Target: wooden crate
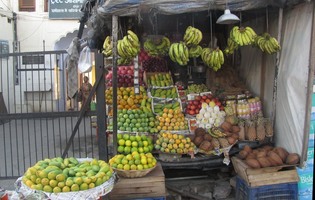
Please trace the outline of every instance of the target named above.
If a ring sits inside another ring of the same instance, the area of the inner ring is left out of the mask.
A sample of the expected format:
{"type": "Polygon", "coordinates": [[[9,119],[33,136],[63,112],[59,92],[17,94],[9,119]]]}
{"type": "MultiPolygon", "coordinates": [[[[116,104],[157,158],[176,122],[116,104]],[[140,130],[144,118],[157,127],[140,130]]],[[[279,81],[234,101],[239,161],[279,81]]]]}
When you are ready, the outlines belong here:
{"type": "Polygon", "coordinates": [[[114,200],[131,199],[149,197],[161,197],[166,196],[165,182],[165,178],[164,173],[162,167],[160,163],[158,163],[155,169],[148,174],[144,177],[138,178],[119,178],[118,182],[115,184],[113,190],[108,194],[109,198],[109,199],[114,200]]]}
{"type": "Polygon", "coordinates": [[[257,169],[252,169],[244,162],[238,158],[237,157],[233,157],[231,158],[234,168],[234,169],[239,176],[246,182],[248,186],[252,187],[268,185],[284,183],[288,183],[297,182],[299,181],[299,177],[296,170],[296,166],[288,165],[279,166],[273,167],[269,167],[257,169]]]}

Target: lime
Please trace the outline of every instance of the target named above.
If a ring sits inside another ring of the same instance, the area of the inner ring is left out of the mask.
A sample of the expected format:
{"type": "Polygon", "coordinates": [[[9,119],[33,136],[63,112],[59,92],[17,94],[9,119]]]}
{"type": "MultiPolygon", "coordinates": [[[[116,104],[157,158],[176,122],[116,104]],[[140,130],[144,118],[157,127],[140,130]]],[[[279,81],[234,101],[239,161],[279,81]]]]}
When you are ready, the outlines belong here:
{"type": "Polygon", "coordinates": [[[138,146],[138,142],[137,141],[133,141],[131,145],[133,147],[137,147],[138,146]]]}
{"type": "Polygon", "coordinates": [[[137,123],[137,119],[133,119],[135,118],[131,119],[131,123],[136,124],[137,123]]]}
{"type": "Polygon", "coordinates": [[[133,163],[130,167],[131,170],[137,170],[137,166],[134,164],[133,163]]]}
{"type": "MultiPolygon", "coordinates": [[[[144,151],[143,147],[139,147],[138,150],[139,153],[143,153],[144,151]]],[[[140,145],[139,144],[139,146],[140,146],[140,145]]]]}
{"type": "Polygon", "coordinates": [[[125,145],[125,140],[123,139],[119,139],[118,142],[119,145],[121,146],[125,145]]]}
{"type": "Polygon", "coordinates": [[[127,145],[124,149],[124,153],[127,154],[131,152],[131,148],[128,146],[127,145]]]}
{"type": "Polygon", "coordinates": [[[138,147],[143,147],[144,146],[142,141],[138,141],[138,147]]]}
{"type": "Polygon", "coordinates": [[[143,150],[145,154],[146,153],[150,152],[150,149],[149,148],[145,146],[144,148],[143,146],[143,150]]]}
{"type": "Polygon", "coordinates": [[[143,166],[140,164],[138,165],[137,166],[137,170],[143,170],[143,166]]]}
{"type": "Polygon", "coordinates": [[[118,164],[117,167],[117,169],[123,169],[123,165],[122,164],[118,164]]]}
{"type": "Polygon", "coordinates": [[[125,118],[118,118],[119,120],[117,121],[124,123],[125,122],[125,118]]]}
{"type": "Polygon", "coordinates": [[[122,126],[123,127],[119,127],[119,130],[122,131],[126,131],[126,128],[122,126]]]}
{"type": "Polygon", "coordinates": [[[130,138],[129,134],[125,134],[127,133],[123,134],[123,139],[128,140],[129,140],[129,136],[130,138]]]}
{"type": "Polygon", "coordinates": [[[82,183],[80,186],[80,190],[85,190],[89,189],[89,185],[86,183],[82,183]]]}
{"type": "Polygon", "coordinates": [[[136,147],[132,147],[130,152],[132,153],[133,152],[137,152],[138,150],[138,148],[136,147]]]}
{"type": "Polygon", "coordinates": [[[123,167],[124,170],[130,170],[130,165],[129,164],[125,164],[123,167]]]}
{"type": "Polygon", "coordinates": [[[123,137],[124,136],[120,133],[117,134],[117,139],[122,139],[123,137]]]}
{"type": "Polygon", "coordinates": [[[127,164],[129,161],[128,162],[127,158],[123,158],[121,162],[123,165],[127,164]]]}
{"type": "Polygon", "coordinates": [[[118,151],[119,153],[123,153],[124,151],[124,146],[118,146],[117,152],[118,151]]]}
{"type": "Polygon", "coordinates": [[[127,124],[131,123],[131,121],[128,117],[126,120],[125,118],[125,123],[129,123],[127,124]]]}
{"type": "Polygon", "coordinates": [[[132,144],[133,143],[129,140],[126,140],[125,142],[125,146],[130,147],[132,144]]]}
{"type": "Polygon", "coordinates": [[[129,119],[134,119],[134,114],[129,114],[129,118],[128,116],[129,119]]]}
{"type": "Polygon", "coordinates": [[[123,117],[123,118],[128,119],[129,118],[128,114],[124,114],[123,117]]]}

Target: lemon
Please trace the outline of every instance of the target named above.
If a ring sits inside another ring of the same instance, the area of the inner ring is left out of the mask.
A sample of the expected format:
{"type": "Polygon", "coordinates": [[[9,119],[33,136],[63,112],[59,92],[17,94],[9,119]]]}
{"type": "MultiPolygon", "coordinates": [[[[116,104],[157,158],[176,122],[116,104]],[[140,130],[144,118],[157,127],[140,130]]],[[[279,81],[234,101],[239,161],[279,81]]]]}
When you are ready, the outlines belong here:
{"type": "Polygon", "coordinates": [[[79,191],[80,189],[79,185],[77,184],[73,184],[71,187],[71,191],[79,191]]]}
{"type": "Polygon", "coordinates": [[[130,165],[129,164],[125,164],[123,167],[124,170],[130,170],[130,165]]]}
{"type": "Polygon", "coordinates": [[[117,167],[117,169],[123,169],[123,165],[122,164],[118,164],[117,167]]]}
{"type": "Polygon", "coordinates": [[[62,174],[59,174],[55,177],[58,182],[61,182],[65,181],[66,178],[65,174],[61,173],[62,174]]]}
{"type": "Polygon", "coordinates": [[[89,189],[89,185],[86,183],[82,183],[80,186],[80,190],[85,190],[89,189]]]}
{"type": "Polygon", "coordinates": [[[57,186],[58,182],[55,180],[50,180],[49,183],[49,185],[53,188],[57,186]]]}
{"type": "Polygon", "coordinates": [[[137,170],[137,166],[134,164],[133,163],[130,167],[131,170],[137,170]]]}
{"type": "Polygon", "coordinates": [[[65,186],[65,182],[58,182],[57,186],[61,188],[63,188],[65,186]]]}
{"type": "Polygon", "coordinates": [[[89,185],[89,189],[91,189],[95,187],[95,184],[94,183],[90,183],[89,185]]]}
{"type": "Polygon", "coordinates": [[[69,179],[67,179],[65,184],[67,185],[65,186],[71,187],[73,184],[74,183],[73,180],[68,178],[69,179]]]}
{"type": "MultiPolygon", "coordinates": [[[[80,185],[84,182],[83,181],[82,177],[75,177],[73,181],[74,181],[75,184],[80,185]]],[[[72,191],[72,188],[71,189],[72,191]]]]}
{"type": "Polygon", "coordinates": [[[42,178],[41,180],[41,184],[45,186],[45,185],[49,185],[49,179],[47,178],[42,178]]]}
{"type": "Polygon", "coordinates": [[[51,186],[50,185],[46,185],[43,187],[43,191],[51,193],[53,190],[51,186]]]}
{"type": "Polygon", "coordinates": [[[141,160],[141,164],[143,165],[147,164],[147,160],[146,157],[142,157],[141,160]]]}
{"type": "Polygon", "coordinates": [[[62,192],[70,192],[70,190],[71,190],[69,186],[65,186],[62,188],[62,192]]]}
{"type": "Polygon", "coordinates": [[[54,187],[53,189],[53,193],[59,193],[63,190],[59,187],[54,187]]]}
{"type": "Polygon", "coordinates": [[[137,170],[143,170],[143,165],[139,164],[138,166],[137,164],[137,170]]]}

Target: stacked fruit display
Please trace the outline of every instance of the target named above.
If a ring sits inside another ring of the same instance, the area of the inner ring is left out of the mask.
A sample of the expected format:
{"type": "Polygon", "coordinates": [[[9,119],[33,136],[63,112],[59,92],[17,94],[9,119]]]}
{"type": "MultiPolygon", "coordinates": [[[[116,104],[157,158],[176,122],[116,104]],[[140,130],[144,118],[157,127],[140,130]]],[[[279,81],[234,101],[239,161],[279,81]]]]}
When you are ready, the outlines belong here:
{"type": "MultiPolygon", "coordinates": [[[[135,94],[134,89],[133,87],[119,87],[117,91],[117,97],[118,105],[118,109],[134,109],[139,108],[139,106],[143,99],[147,99],[148,98],[145,90],[143,86],[140,86],[140,92],[139,94],[135,94]]],[[[111,87],[106,89],[105,94],[106,103],[109,105],[112,105],[113,103],[113,96],[112,98],[113,92],[113,88],[111,87]]]]}
{"type": "Polygon", "coordinates": [[[163,113],[163,111],[166,107],[166,109],[179,110],[181,111],[182,108],[181,107],[180,101],[181,100],[177,99],[169,102],[164,102],[154,103],[153,101],[153,112],[158,115],[162,115],[163,113]]]}
{"type": "Polygon", "coordinates": [[[173,81],[171,75],[168,73],[157,73],[153,74],[146,74],[147,78],[146,82],[147,86],[152,87],[166,87],[171,86],[173,85],[173,81]]]}
{"type": "Polygon", "coordinates": [[[142,67],[144,71],[149,72],[167,72],[169,71],[166,60],[162,59],[164,58],[154,57],[149,57],[149,58],[143,61],[142,63],[142,67]]]}
{"type": "Polygon", "coordinates": [[[179,131],[188,130],[188,123],[180,109],[173,110],[173,109],[164,108],[162,114],[156,116],[158,122],[157,129],[159,131],[161,130],[166,131],[164,130],[173,131],[179,131]]]}
{"type": "Polygon", "coordinates": [[[153,112],[152,110],[151,101],[152,103],[152,98],[143,98],[142,102],[141,100],[140,109],[145,113],[146,113],[151,116],[153,112]]]}
{"type": "Polygon", "coordinates": [[[123,133],[118,133],[117,136],[118,150],[117,148],[118,153],[123,154],[127,154],[132,153],[135,151],[141,153],[147,153],[152,152],[153,148],[153,141],[151,137],[144,135],[132,135],[127,133],[121,134],[123,133]]]}
{"type": "Polygon", "coordinates": [[[218,98],[212,97],[214,96],[210,93],[206,94],[205,94],[197,96],[194,97],[194,100],[189,100],[187,105],[185,113],[191,115],[191,116],[195,116],[195,115],[199,114],[199,113],[202,108],[202,103],[206,103],[210,105],[210,103],[212,107],[216,106],[219,107],[219,110],[223,110],[224,108],[222,104],[219,100],[218,98]]]}
{"type": "Polygon", "coordinates": [[[144,61],[148,60],[150,57],[148,53],[143,49],[141,49],[139,54],[138,57],[138,61],[140,65],[142,65],[144,61]]]}
{"type": "Polygon", "coordinates": [[[109,165],[104,161],[94,159],[92,160],[84,161],[80,163],[77,159],[72,157],[63,159],[60,157],[56,157],[58,158],[46,159],[37,162],[34,166],[30,167],[25,173],[22,179],[23,183],[30,188],[36,190],[41,190],[45,192],[53,193],[68,192],[72,191],[73,192],[85,190],[93,188],[102,184],[108,180],[112,175],[113,172],[109,165]]]}
{"type": "Polygon", "coordinates": [[[198,94],[204,92],[208,92],[209,90],[205,84],[190,84],[192,85],[188,85],[186,90],[187,92],[187,94],[194,94],[192,93],[198,94]]]}
{"type": "Polygon", "coordinates": [[[234,26],[231,31],[230,34],[230,39],[232,40],[240,46],[250,45],[254,43],[257,35],[254,30],[250,27],[244,27],[234,26]]]}
{"type": "Polygon", "coordinates": [[[252,149],[249,145],[245,145],[243,149],[238,153],[237,157],[243,160],[250,168],[254,168],[255,169],[268,167],[279,166],[286,164],[289,165],[295,165],[299,163],[300,159],[299,155],[296,153],[289,153],[285,148],[281,147],[274,147],[267,145],[256,149],[252,149]]]}
{"type": "MultiPolygon", "coordinates": [[[[136,132],[142,132],[157,133],[158,131],[156,127],[158,123],[153,114],[154,113],[146,113],[140,109],[126,110],[128,109],[121,109],[123,110],[118,110],[117,116],[118,114],[117,123],[117,127],[119,131],[136,132]]],[[[108,130],[113,130],[113,123],[111,120],[108,126],[108,130]]]]}
{"type": "Polygon", "coordinates": [[[200,152],[204,153],[208,153],[214,150],[214,149],[218,149],[227,148],[234,144],[237,140],[237,134],[230,133],[226,133],[219,129],[218,128],[214,128],[207,130],[203,128],[197,127],[199,128],[196,128],[194,133],[195,133],[194,137],[192,139],[193,143],[199,148],[200,152]]]}
{"type": "Polygon", "coordinates": [[[185,137],[184,135],[168,132],[161,132],[158,136],[158,138],[155,143],[155,149],[166,153],[186,154],[194,154],[194,153],[196,150],[196,146],[194,145],[189,137],[185,137]]]}
{"type": "Polygon", "coordinates": [[[203,37],[202,32],[198,29],[194,27],[190,26],[189,25],[186,29],[183,39],[185,44],[188,46],[194,46],[198,45],[201,41],[203,37]]]}
{"type": "Polygon", "coordinates": [[[151,88],[150,91],[152,97],[155,98],[161,98],[165,99],[172,98],[177,98],[179,97],[178,94],[176,86],[170,86],[172,87],[164,88],[151,88]]]}
{"type": "MultiPolygon", "coordinates": [[[[120,87],[133,87],[134,85],[134,66],[119,66],[117,70],[117,86],[120,87]]],[[[113,73],[112,75],[112,70],[109,70],[107,75],[106,76],[106,86],[108,87],[112,87],[112,79],[113,73]]],[[[140,69],[139,72],[139,78],[138,76],[139,81],[139,85],[143,85],[143,70],[140,69]]]]}
{"type": "Polygon", "coordinates": [[[151,56],[162,56],[167,55],[168,52],[170,47],[170,40],[166,37],[164,36],[160,38],[150,38],[146,39],[146,40],[143,45],[144,45],[144,50],[151,56]]]}
{"type": "Polygon", "coordinates": [[[202,102],[201,108],[199,112],[196,116],[197,123],[199,127],[209,129],[213,127],[218,127],[222,124],[225,119],[225,113],[222,109],[220,112],[220,108],[213,99],[208,103],[204,102],[203,104],[202,102]]]}
{"type": "Polygon", "coordinates": [[[172,61],[177,63],[182,66],[187,65],[189,60],[189,50],[185,43],[181,42],[177,43],[175,43],[171,44],[169,51],[169,56],[172,61]]]}
{"type": "Polygon", "coordinates": [[[130,154],[124,155],[120,154],[116,155],[112,158],[109,161],[110,166],[115,169],[124,170],[128,171],[131,170],[143,170],[152,168],[156,166],[157,162],[153,155],[150,153],[140,153],[136,151],[135,151],[130,154]]]}

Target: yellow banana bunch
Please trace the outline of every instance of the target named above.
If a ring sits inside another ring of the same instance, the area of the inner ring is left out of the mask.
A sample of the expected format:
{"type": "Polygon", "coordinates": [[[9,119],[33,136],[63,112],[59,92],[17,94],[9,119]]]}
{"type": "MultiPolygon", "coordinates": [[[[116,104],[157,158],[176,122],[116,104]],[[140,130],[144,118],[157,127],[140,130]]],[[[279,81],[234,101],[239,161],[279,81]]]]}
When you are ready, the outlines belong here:
{"type": "Polygon", "coordinates": [[[255,39],[257,35],[253,29],[249,27],[245,27],[234,26],[230,32],[230,38],[236,43],[240,46],[244,46],[252,44],[255,42],[255,39]]]}
{"type": "Polygon", "coordinates": [[[224,56],[222,51],[218,48],[214,49],[215,50],[208,48],[204,48],[201,54],[201,57],[203,61],[207,66],[211,68],[215,71],[218,71],[221,67],[224,62],[224,56]]]}
{"type": "Polygon", "coordinates": [[[170,45],[170,40],[166,37],[164,36],[160,39],[155,40],[153,39],[147,39],[144,43],[144,49],[150,56],[154,56],[165,55],[168,53],[170,45]]]}
{"type": "Polygon", "coordinates": [[[202,52],[202,47],[199,45],[195,45],[197,46],[193,46],[189,48],[189,57],[192,58],[196,58],[200,56],[202,52]]]}
{"type": "Polygon", "coordinates": [[[169,56],[173,62],[177,62],[178,64],[182,66],[187,65],[187,64],[189,60],[189,52],[188,47],[182,42],[178,42],[180,43],[174,43],[170,46],[169,51],[169,56]]]}
{"type": "Polygon", "coordinates": [[[140,51],[140,43],[138,38],[136,34],[130,30],[127,31],[128,35],[124,36],[123,39],[119,40],[118,39],[117,47],[118,55],[125,60],[127,60],[136,57],[140,51]]]}
{"type": "Polygon", "coordinates": [[[104,57],[110,57],[112,55],[112,51],[113,45],[112,47],[111,37],[109,36],[107,36],[104,41],[103,45],[103,49],[102,53],[106,56],[104,57]]]}
{"type": "Polygon", "coordinates": [[[281,48],[279,42],[273,37],[271,37],[268,33],[264,33],[260,36],[257,36],[255,40],[255,44],[264,52],[269,53],[267,54],[272,54],[280,50],[281,48]]]}
{"type": "Polygon", "coordinates": [[[185,32],[183,39],[186,45],[189,46],[194,45],[198,45],[201,41],[203,37],[202,32],[198,29],[191,26],[188,26],[185,32]]]}
{"type": "Polygon", "coordinates": [[[228,38],[227,43],[228,43],[226,49],[225,47],[224,52],[226,55],[233,54],[234,51],[238,49],[238,47],[239,47],[237,43],[235,42],[230,38],[228,38]]]}

